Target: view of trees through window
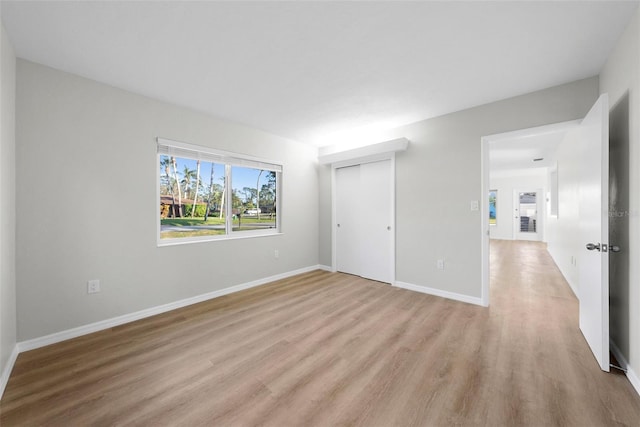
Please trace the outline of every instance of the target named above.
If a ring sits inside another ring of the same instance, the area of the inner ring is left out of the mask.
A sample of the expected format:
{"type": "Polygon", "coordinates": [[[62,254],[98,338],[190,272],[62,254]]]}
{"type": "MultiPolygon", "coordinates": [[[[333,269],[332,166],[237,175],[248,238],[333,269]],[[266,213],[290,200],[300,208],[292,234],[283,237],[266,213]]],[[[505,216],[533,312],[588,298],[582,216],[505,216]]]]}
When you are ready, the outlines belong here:
{"type": "Polygon", "coordinates": [[[247,167],[234,166],[166,155],[159,155],[160,177],[160,239],[168,239],[223,235],[251,230],[275,229],[277,224],[276,205],[276,194],[278,174],[273,171],[247,167]]]}
{"type": "Polygon", "coordinates": [[[492,225],[496,225],[497,223],[497,190],[490,190],[489,193],[489,224],[492,225]]]}
{"type": "Polygon", "coordinates": [[[276,172],[251,168],[233,166],[231,172],[233,207],[233,231],[248,230],[276,227],[276,172]]]}

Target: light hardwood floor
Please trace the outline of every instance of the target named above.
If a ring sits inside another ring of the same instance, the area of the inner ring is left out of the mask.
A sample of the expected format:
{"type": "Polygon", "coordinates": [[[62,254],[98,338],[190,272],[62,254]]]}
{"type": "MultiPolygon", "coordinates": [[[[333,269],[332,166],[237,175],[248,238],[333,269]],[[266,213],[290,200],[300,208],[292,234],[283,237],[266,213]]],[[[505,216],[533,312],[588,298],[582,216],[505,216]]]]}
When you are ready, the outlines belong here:
{"type": "Polygon", "coordinates": [[[601,373],[578,329],[577,301],[541,243],[496,241],[492,243],[491,270],[492,284],[490,309],[408,291],[348,275],[316,271],[19,355],[0,407],[0,426],[28,425],[101,426],[118,425],[324,426],[339,425],[390,426],[443,426],[456,425],[501,426],[640,426],[640,399],[623,375],[601,373]]]}

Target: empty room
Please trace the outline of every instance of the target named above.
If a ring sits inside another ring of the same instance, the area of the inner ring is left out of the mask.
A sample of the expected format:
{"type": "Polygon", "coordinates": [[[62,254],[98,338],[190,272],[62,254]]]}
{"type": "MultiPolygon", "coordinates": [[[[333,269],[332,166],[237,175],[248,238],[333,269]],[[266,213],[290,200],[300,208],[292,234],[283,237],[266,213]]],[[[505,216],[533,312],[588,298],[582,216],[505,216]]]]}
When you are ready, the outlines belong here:
{"type": "Polygon", "coordinates": [[[0,1],[0,426],[168,425],[268,426],[640,426],[640,159],[640,10],[638,1],[312,1],[0,1]]]}

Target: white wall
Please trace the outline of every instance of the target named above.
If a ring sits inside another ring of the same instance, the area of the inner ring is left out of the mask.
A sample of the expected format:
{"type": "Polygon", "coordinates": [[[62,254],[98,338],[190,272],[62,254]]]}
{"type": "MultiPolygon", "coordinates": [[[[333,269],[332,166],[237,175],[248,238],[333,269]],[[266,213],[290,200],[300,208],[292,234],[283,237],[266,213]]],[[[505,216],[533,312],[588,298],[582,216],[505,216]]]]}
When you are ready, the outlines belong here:
{"type": "Polygon", "coordinates": [[[318,264],[318,199],[317,150],[298,143],[182,108],[123,91],[79,77],[19,59],[17,67],[17,117],[16,121],[17,201],[18,210],[17,239],[18,340],[22,341],[213,291],[318,264]],[[155,140],[158,136],[199,145],[281,161],[284,169],[282,199],[282,235],[161,247],[156,247],[156,183],[157,165],[155,140]],[[101,279],[102,293],[86,295],[86,282],[90,279],[101,279]],[[279,249],[279,259],[274,258],[274,249],[279,249]]]}
{"type": "Polygon", "coordinates": [[[556,151],[558,182],[558,216],[547,218],[547,234],[548,250],[567,281],[576,295],[578,290],[578,262],[583,246],[579,236],[579,206],[580,168],[579,157],[575,154],[580,152],[579,147],[580,140],[578,129],[569,131],[556,151]]]}
{"type": "MultiPolygon", "coordinates": [[[[628,131],[629,155],[629,209],[628,213],[629,241],[628,253],[628,257],[631,261],[628,265],[628,284],[614,284],[611,288],[610,324],[612,341],[620,350],[623,356],[629,363],[631,378],[635,377],[635,387],[640,393],[640,319],[640,265],[637,261],[640,257],[640,66],[640,10],[637,10],[633,18],[620,39],[600,75],[600,92],[609,94],[611,108],[615,106],[628,94],[628,129],[610,129],[613,135],[628,131]]],[[[613,263],[614,268],[619,267],[613,263]]]]}
{"type": "Polygon", "coordinates": [[[541,198],[541,208],[538,213],[538,226],[543,240],[546,239],[545,233],[546,221],[544,198],[546,197],[547,187],[547,168],[534,168],[529,169],[506,171],[492,171],[490,178],[490,190],[498,190],[496,208],[496,225],[490,226],[490,238],[495,239],[514,240],[514,221],[520,221],[515,219],[514,204],[514,190],[534,190],[543,189],[542,193],[537,196],[541,198]]]}
{"type": "MultiPolygon", "coordinates": [[[[598,97],[598,81],[596,77],[430,119],[382,133],[377,142],[406,136],[410,142],[408,150],[397,154],[396,161],[396,237],[396,280],[405,283],[475,298],[481,298],[481,211],[470,211],[470,201],[486,197],[481,187],[481,138],[485,136],[582,118],[598,97]],[[437,270],[436,259],[445,259],[445,270],[437,270]]],[[[331,261],[331,242],[327,237],[321,246],[320,260],[324,265],[331,261]]],[[[325,196],[321,202],[321,217],[331,216],[331,199],[325,196]]],[[[321,235],[329,236],[332,230],[322,223],[321,235]]],[[[325,180],[330,175],[324,171],[320,176],[325,180]]]]}
{"type": "MultiPolygon", "coordinates": [[[[16,282],[15,259],[15,228],[16,220],[15,197],[15,75],[16,59],[3,25],[0,29],[0,374],[8,372],[7,367],[16,344],[16,282]]],[[[8,378],[3,378],[0,382],[0,397],[3,390],[3,382],[8,378]]]]}

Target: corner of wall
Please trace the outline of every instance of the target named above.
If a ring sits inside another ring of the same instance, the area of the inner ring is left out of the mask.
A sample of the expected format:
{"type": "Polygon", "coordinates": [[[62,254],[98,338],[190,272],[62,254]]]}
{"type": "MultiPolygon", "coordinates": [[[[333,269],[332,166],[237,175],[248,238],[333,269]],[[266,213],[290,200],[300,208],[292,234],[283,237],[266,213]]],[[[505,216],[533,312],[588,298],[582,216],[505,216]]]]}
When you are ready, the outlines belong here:
{"type": "Polygon", "coordinates": [[[0,379],[0,397],[1,397],[17,356],[16,305],[16,272],[15,255],[16,251],[15,238],[16,221],[15,190],[15,90],[16,58],[4,27],[0,22],[0,371],[2,375],[0,379]]]}

